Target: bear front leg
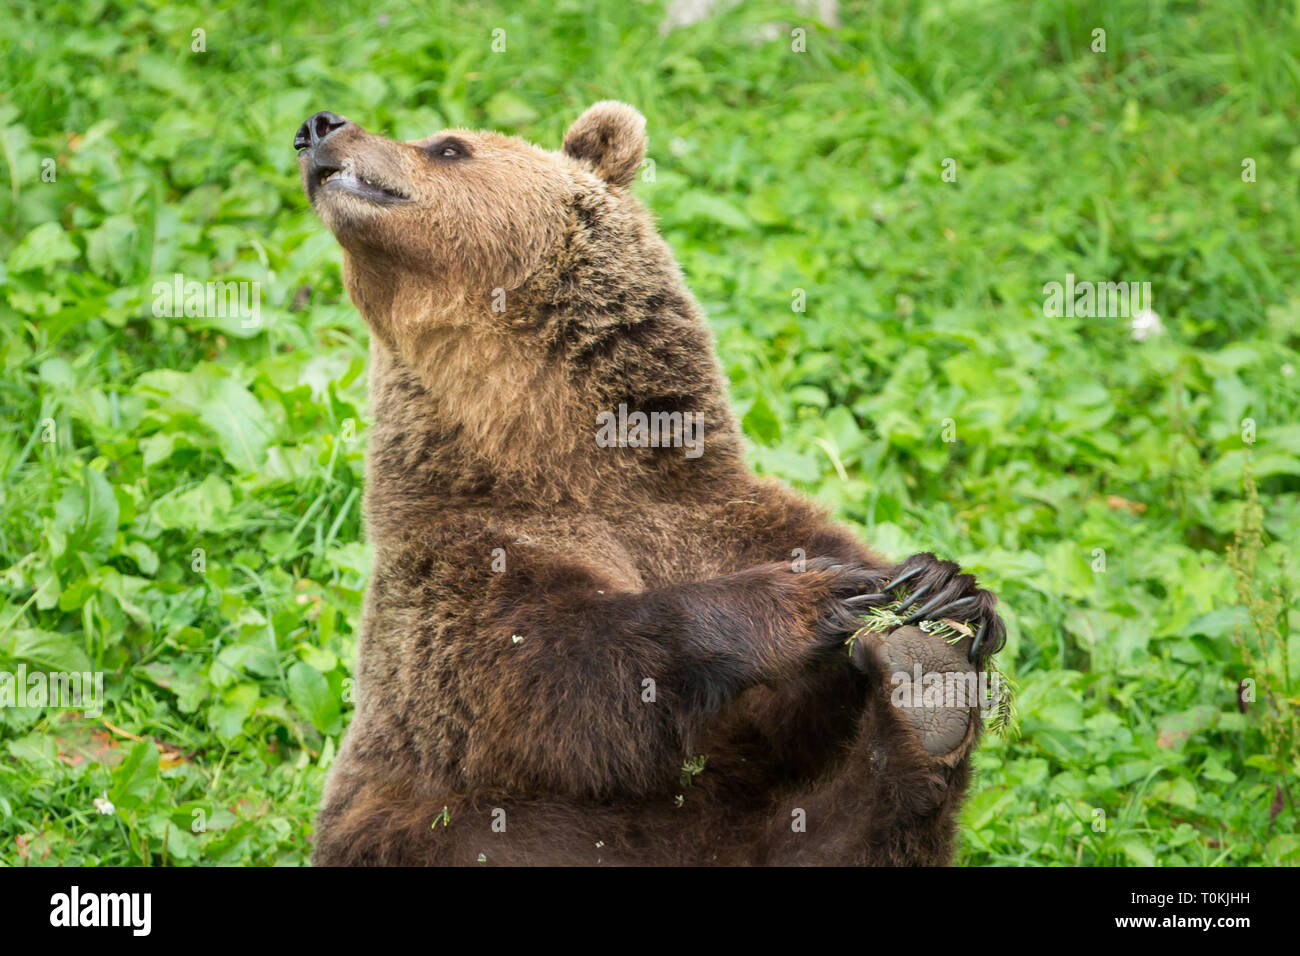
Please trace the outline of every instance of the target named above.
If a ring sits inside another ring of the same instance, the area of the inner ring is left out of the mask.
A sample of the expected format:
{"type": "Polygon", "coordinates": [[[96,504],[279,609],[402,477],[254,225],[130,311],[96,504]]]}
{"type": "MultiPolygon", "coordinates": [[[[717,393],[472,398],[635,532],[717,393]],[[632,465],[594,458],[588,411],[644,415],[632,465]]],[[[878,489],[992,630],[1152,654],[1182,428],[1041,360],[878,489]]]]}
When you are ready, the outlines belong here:
{"type": "Polygon", "coordinates": [[[759,566],[712,579],[637,592],[621,592],[588,567],[537,554],[492,577],[485,592],[468,592],[461,612],[442,629],[454,646],[433,693],[459,698],[454,706],[436,700],[442,712],[472,711],[463,752],[452,770],[466,784],[564,796],[606,796],[645,793],[672,785],[696,740],[726,704],[752,685],[782,681],[817,662],[846,658],[841,616],[846,598],[882,586],[883,572],[854,564],[816,564],[799,573],[782,563],[759,566]]]}

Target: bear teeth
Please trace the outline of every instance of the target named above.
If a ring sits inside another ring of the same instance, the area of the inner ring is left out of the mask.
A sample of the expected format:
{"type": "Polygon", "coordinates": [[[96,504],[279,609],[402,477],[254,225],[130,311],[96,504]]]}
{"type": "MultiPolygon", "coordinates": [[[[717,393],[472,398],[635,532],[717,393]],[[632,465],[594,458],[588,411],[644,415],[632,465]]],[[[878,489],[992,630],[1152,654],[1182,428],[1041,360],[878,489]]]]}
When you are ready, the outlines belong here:
{"type": "MultiPolygon", "coordinates": [[[[331,170],[322,174],[319,180],[319,184],[322,185],[338,177],[344,175],[342,170],[331,170]]],[[[362,183],[377,188],[381,188],[365,177],[358,175],[354,175],[351,177],[362,183]]]]}
{"type": "Polygon", "coordinates": [[[404,198],[398,193],[369,179],[354,172],[340,169],[334,169],[320,173],[317,185],[322,187],[334,179],[341,179],[356,184],[362,184],[375,191],[399,198],[404,198]]]}

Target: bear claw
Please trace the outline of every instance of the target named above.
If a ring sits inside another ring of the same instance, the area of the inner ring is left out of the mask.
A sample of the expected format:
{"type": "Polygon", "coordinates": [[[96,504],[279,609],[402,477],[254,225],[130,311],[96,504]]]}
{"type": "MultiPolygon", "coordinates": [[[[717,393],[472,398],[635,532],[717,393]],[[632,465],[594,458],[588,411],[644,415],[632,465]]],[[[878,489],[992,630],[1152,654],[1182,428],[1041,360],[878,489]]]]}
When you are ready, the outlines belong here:
{"type": "Polygon", "coordinates": [[[976,618],[979,623],[968,653],[968,660],[973,663],[981,656],[994,653],[1003,645],[1006,628],[993,609],[995,599],[991,593],[978,588],[974,575],[962,574],[956,564],[937,560],[933,554],[924,553],[916,555],[899,565],[892,579],[873,593],[861,594],[844,599],[844,606],[854,610],[884,602],[900,600],[904,608],[918,608],[906,616],[900,626],[907,627],[929,620],[976,618]],[[919,585],[899,598],[895,593],[911,582],[919,585]]]}

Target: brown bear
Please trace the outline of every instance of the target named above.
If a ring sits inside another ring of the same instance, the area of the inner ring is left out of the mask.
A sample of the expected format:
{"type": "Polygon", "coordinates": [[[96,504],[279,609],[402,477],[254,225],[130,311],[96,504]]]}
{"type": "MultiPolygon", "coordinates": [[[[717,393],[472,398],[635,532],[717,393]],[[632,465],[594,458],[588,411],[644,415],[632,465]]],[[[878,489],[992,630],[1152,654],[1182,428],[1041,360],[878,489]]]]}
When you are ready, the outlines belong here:
{"type": "Polygon", "coordinates": [[[371,330],[370,392],[374,424],[368,447],[366,527],[374,558],[360,634],[355,714],[330,773],[315,833],[315,864],[948,864],[981,719],[971,706],[899,706],[897,690],[921,671],[968,677],[1005,638],[993,596],[953,564],[922,553],[897,564],[878,558],[806,500],[750,473],[706,322],[650,216],[628,189],[646,153],[645,120],[634,108],[609,100],[594,105],[571,126],[558,153],[501,134],[452,129],[415,142],[391,141],[327,111],[310,116],[295,138],[306,196],[342,246],[346,288],[371,330]],[[901,600],[909,626],[853,640],[865,608],[901,600]],[[909,625],[942,618],[966,629],[957,643],[909,625]]]}

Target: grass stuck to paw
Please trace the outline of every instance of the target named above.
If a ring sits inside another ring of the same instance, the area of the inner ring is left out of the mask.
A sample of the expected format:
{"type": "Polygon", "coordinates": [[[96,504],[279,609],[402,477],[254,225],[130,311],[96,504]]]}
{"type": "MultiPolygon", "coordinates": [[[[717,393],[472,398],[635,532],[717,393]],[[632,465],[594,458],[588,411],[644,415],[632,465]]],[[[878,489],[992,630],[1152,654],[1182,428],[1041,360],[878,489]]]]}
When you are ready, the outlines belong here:
{"type": "MultiPolygon", "coordinates": [[[[892,630],[902,626],[910,614],[920,609],[919,605],[904,606],[901,602],[894,602],[873,606],[860,616],[861,627],[857,633],[868,632],[883,632],[892,630]]],[[[966,637],[973,637],[976,631],[970,623],[947,619],[921,621],[916,625],[920,630],[953,644],[966,637]]]]}

